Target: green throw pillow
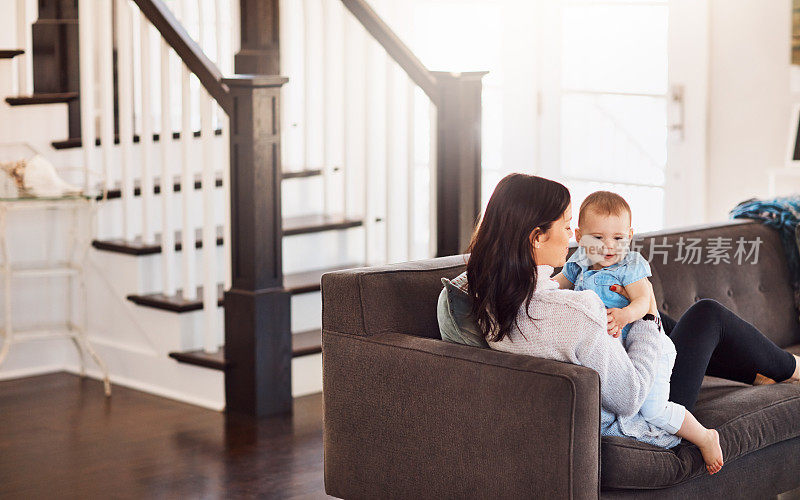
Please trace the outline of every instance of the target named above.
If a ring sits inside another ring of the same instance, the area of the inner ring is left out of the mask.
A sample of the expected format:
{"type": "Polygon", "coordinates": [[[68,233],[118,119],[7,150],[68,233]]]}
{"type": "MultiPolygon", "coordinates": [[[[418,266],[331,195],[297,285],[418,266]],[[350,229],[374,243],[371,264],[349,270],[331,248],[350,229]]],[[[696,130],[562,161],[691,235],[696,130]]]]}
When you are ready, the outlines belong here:
{"type": "Polygon", "coordinates": [[[469,295],[446,278],[441,279],[444,286],[440,294],[437,306],[437,316],[442,339],[448,341],[476,347],[490,348],[484,336],[470,313],[472,301],[469,295]]]}

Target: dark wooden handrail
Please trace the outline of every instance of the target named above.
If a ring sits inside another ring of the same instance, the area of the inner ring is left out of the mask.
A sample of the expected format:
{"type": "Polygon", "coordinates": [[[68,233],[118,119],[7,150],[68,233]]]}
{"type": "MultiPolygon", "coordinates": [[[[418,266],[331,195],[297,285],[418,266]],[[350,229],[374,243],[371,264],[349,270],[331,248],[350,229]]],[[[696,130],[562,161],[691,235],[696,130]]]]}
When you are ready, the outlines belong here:
{"type": "Polygon", "coordinates": [[[166,42],[177,54],[190,71],[196,75],[201,84],[229,116],[232,110],[232,101],[229,88],[222,81],[223,76],[220,70],[205,54],[203,50],[186,31],[162,0],[133,0],[143,14],[158,31],[166,42]]]}
{"type": "Polygon", "coordinates": [[[341,0],[344,5],[381,46],[385,49],[389,56],[406,72],[413,82],[423,90],[434,103],[438,105],[440,95],[436,78],[393,31],[370,6],[366,0],[341,0]]]}

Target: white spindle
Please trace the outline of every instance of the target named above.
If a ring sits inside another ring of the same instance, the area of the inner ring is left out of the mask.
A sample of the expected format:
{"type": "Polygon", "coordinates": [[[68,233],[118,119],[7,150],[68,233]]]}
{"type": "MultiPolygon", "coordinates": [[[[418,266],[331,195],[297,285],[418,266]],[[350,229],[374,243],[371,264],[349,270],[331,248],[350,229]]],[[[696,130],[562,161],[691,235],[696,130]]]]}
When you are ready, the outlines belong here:
{"type": "Polygon", "coordinates": [[[224,55],[224,43],[223,10],[223,0],[217,0],[214,2],[215,12],[215,30],[216,52],[216,63],[217,65],[223,73],[226,71],[227,67],[224,55]]]}
{"type": "MultiPolygon", "coordinates": [[[[101,117],[100,125],[101,141],[101,148],[104,177],[104,189],[110,189],[112,185],[111,169],[113,164],[114,132],[114,99],[113,76],[113,51],[112,28],[113,24],[112,5],[111,0],[102,0],[99,4],[97,24],[99,25],[99,39],[97,44],[99,64],[100,103],[101,117]]],[[[91,141],[95,138],[83,135],[83,141],[91,141]]]]}
{"type": "MultiPolygon", "coordinates": [[[[197,295],[195,260],[196,250],[193,239],[194,235],[194,215],[191,204],[194,191],[194,177],[190,161],[191,142],[193,137],[192,122],[191,124],[193,103],[191,88],[191,74],[185,64],[181,64],[181,129],[180,133],[181,191],[181,233],[182,237],[181,244],[182,248],[181,257],[182,281],[183,298],[188,300],[195,299],[197,295]]],[[[180,0],[178,12],[181,23],[185,26],[189,24],[188,15],[190,10],[188,6],[188,0],[180,0]]]]}
{"type": "Polygon", "coordinates": [[[363,142],[364,150],[363,173],[363,187],[364,225],[365,265],[372,265],[371,241],[373,230],[374,219],[370,201],[372,188],[370,171],[372,156],[372,141],[370,136],[373,128],[372,119],[372,108],[371,110],[373,87],[372,83],[374,66],[372,60],[371,39],[362,35],[361,40],[364,52],[364,133],[363,142]]]}
{"type": "MultiPolygon", "coordinates": [[[[229,122],[227,115],[216,105],[218,124],[222,130],[222,155],[223,161],[222,165],[223,199],[223,267],[223,289],[228,290],[232,284],[231,253],[230,197],[230,166],[229,161],[230,157],[229,144],[230,139],[229,122]]],[[[225,51],[223,18],[224,12],[222,0],[216,0],[215,5],[216,36],[217,48],[217,64],[223,72],[230,71],[231,65],[225,51]]]]}
{"type": "Polygon", "coordinates": [[[32,94],[32,72],[31,55],[32,47],[30,23],[28,16],[28,0],[17,0],[17,21],[16,38],[17,48],[23,50],[24,53],[16,57],[17,69],[17,83],[18,87],[17,92],[18,95],[28,95],[32,94]]]}
{"type": "MultiPolygon", "coordinates": [[[[161,39],[161,107],[160,154],[161,172],[160,178],[161,188],[160,192],[162,228],[161,236],[162,276],[162,293],[167,296],[171,296],[176,293],[176,289],[173,266],[175,253],[175,239],[172,215],[173,183],[174,179],[169,156],[169,146],[172,141],[170,83],[170,66],[169,61],[170,49],[166,42],[161,39]]],[[[192,231],[192,228],[183,228],[184,231],[192,231]]]]}
{"type": "Polygon", "coordinates": [[[350,138],[349,132],[351,125],[349,118],[350,114],[348,80],[352,74],[351,63],[352,54],[351,50],[352,46],[352,41],[351,28],[349,16],[345,13],[342,17],[342,58],[341,62],[342,72],[342,134],[342,165],[343,215],[348,216],[348,188],[350,180],[349,169],[352,164],[352,155],[349,142],[350,138]]]}
{"type": "Polygon", "coordinates": [[[90,191],[90,173],[94,172],[94,158],[95,144],[93,139],[95,134],[94,95],[94,67],[92,54],[94,54],[94,40],[93,33],[94,27],[93,14],[94,0],[80,0],[79,7],[79,40],[80,52],[83,57],[79,58],[80,87],[80,94],[85,97],[80,100],[80,107],[82,130],[82,148],[84,168],[84,187],[86,191],[90,191]]]}
{"type": "Polygon", "coordinates": [[[323,92],[323,100],[319,119],[323,125],[322,149],[323,195],[323,213],[328,215],[331,211],[330,202],[331,171],[329,142],[333,127],[329,120],[332,114],[331,109],[333,105],[333,100],[331,94],[331,82],[330,73],[331,69],[330,58],[330,48],[333,42],[330,38],[331,33],[329,5],[328,1],[323,1],[321,7],[322,18],[321,23],[322,51],[322,70],[320,81],[323,92]]]}
{"type": "MultiPolygon", "coordinates": [[[[234,74],[234,54],[238,52],[241,48],[241,25],[239,21],[241,19],[240,6],[240,0],[229,0],[229,10],[230,27],[229,40],[230,45],[229,54],[229,59],[228,73],[234,74]]],[[[279,26],[286,26],[286,23],[280,22],[279,26]]],[[[279,15],[284,12],[285,9],[280,9],[279,15]]],[[[283,42],[279,45],[283,46],[283,42]]]]}
{"type": "Polygon", "coordinates": [[[128,0],[117,0],[117,43],[118,65],[119,113],[119,126],[121,162],[121,194],[123,225],[123,240],[132,241],[134,237],[131,220],[132,216],[133,184],[132,174],[133,158],[133,79],[132,70],[133,64],[131,15],[130,6],[128,0]]]}
{"type": "Polygon", "coordinates": [[[203,293],[203,306],[204,348],[206,352],[213,352],[217,350],[219,343],[219,330],[216,325],[218,299],[215,261],[216,243],[216,230],[214,218],[215,211],[214,206],[215,168],[216,164],[214,145],[213,108],[214,104],[210,96],[204,89],[200,89],[201,136],[203,156],[202,173],[203,223],[202,229],[203,293]]]}
{"type": "Polygon", "coordinates": [[[140,144],[141,154],[140,185],[141,191],[142,237],[143,243],[150,244],[155,242],[152,210],[154,193],[152,164],[153,160],[153,120],[152,97],[153,99],[151,64],[151,27],[145,16],[140,15],[140,56],[141,78],[141,129],[140,144]]]}
{"type": "Polygon", "coordinates": [[[415,219],[416,215],[415,210],[416,203],[415,194],[415,178],[416,162],[415,158],[416,154],[414,129],[415,131],[415,85],[410,79],[406,79],[406,146],[407,154],[406,158],[407,190],[407,260],[413,260],[415,257],[415,219]]]}
{"type": "Polygon", "coordinates": [[[231,180],[230,171],[230,121],[226,114],[223,113],[221,122],[222,132],[222,137],[223,159],[222,170],[224,214],[223,229],[223,245],[224,267],[223,285],[225,290],[229,290],[232,286],[231,247],[231,201],[230,184],[231,180]]]}
{"type": "Polygon", "coordinates": [[[310,15],[311,9],[310,0],[303,0],[303,57],[303,147],[303,169],[310,168],[310,161],[312,144],[311,143],[311,116],[312,112],[311,101],[311,52],[311,22],[310,15]]]}
{"type": "Polygon", "coordinates": [[[387,55],[384,56],[385,64],[385,98],[386,102],[385,121],[385,159],[384,163],[385,185],[384,227],[385,231],[385,262],[391,262],[391,251],[394,247],[392,239],[392,232],[394,227],[391,209],[397,187],[392,184],[393,176],[397,164],[396,159],[400,149],[396,147],[397,133],[396,121],[398,117],[396,111],[394,61],[387,55]]]}
{"type": "Polygon", "coordinates": [[[429,257],[435,257],[437,250],[437,196],[436,189],[438,161],[437,158],[437,107],[432,101],[429,105],[430,126],[429,127],[430,147],[428,168],[429,172],[429,204],[428,208],[429,216],[428,249],[429,257]]]}
{"type": "MultiPolygon", "coordinates": [[[[224,32],[223,19],[223,0],[215,0],[214,2],[215,14],[215,28],[214,33],[216,45],[216,63],[218,67],[223,74],[227,73],[227,58],[223,56],[225,50],[224,43],[225,37],[223,36],[224,32]]],[[[221,126],[225,114],[219,106],[215,106],[215,113],[217,124],[217,126],[221,126]]]]}
{"type": "Polygon", "coordinates": [[[204,7],[204,0],[197,0],[198,32],[198,43],[205,53],[207,50],[208,45],[207,45],[205,37],[205,29],[206,17],[204,7]]]}
{"type": "Polygon", "coordinates": [[[191,110],[193,103],[191,97],[190,73],[187,67],[182,64],[182,91],[181,138],[180,142],[181,152],[181,192],[182,214],[182,248],[181,257],[183,298],[193,300],[196,296],[195,257],[194,230],[195,225],[193,216],[192,197],[194,190],[194,177],[190,160],[190,151],[193,134],[191,122],[191,110]]]}

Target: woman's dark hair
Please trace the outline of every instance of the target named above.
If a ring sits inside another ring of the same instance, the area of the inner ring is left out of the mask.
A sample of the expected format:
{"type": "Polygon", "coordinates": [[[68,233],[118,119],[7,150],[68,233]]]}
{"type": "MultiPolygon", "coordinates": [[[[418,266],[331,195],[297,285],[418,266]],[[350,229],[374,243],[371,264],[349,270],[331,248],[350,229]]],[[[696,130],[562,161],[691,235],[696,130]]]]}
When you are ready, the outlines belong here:
{"type": "Polygon", "coordinates": [[[488,203],[484,214],[473,234],[468,250],[471,254],[467,266],[468,292],[472,299],[472,314],[478,325],[490,341],[501,341],[509,332],[516,318],[520,306],[525,302],[527,312],[537,279],[536,265],[531,246],[530,235],[536,229],[543,234],[562,216],[570,202],[570,194],[566,187],[557,182],[532,175],[513,173],[503,178],[497,185],[488,203]]]}

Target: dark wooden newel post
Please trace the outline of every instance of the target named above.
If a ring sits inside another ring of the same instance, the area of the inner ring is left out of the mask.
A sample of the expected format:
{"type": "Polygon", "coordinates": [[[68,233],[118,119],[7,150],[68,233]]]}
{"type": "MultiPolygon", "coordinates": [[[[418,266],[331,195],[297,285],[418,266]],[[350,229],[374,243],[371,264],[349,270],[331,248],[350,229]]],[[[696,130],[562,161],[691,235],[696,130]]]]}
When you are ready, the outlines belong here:
{"type": "Polygon", "coordinates": [[[257,74],[276,75],[281,73],[279,63],[279,0],[239,0],[240,10],[240,31],[241,47],[234,59],[234,69],[237,74],[257,74]]]}
{"type": "Polygon", "coordinates": [[[480,214],[481,204],[481,105],[482,77],[488,72],[453,73],[434,72],[439,89],[439,101],[437,105],[437,168],[436,172],[437,214],[437,257],[465,253],[474,227],[480,214]]]}
{"type": "MultiPolygon", "coordinates": [[[[31,53],[33,72],[33,92],[37,94],[42,93],[57,93],[80,92],[79,71],[78,0],[38,0],[38,20],[32,24],[32,44],[31,53]]],[[[68,132],[70,138],[80,137],[80,104],[78,98],[67,103],[68,115],[68,132]]]]}
{"type": "Polygon", "coordinates": [[[292,408],[291,383],[291,365],[290,294],[283,288],[282,257],[280,118],[280,91],[287,78],[276,76],[237,75],[222,82],[230,87],[232,102],[230,117],[231,175],[232,288],[225,292],[225,356],[229,366],[225,376],[226,411],[261,416],[290,412],[292,408]]]}

